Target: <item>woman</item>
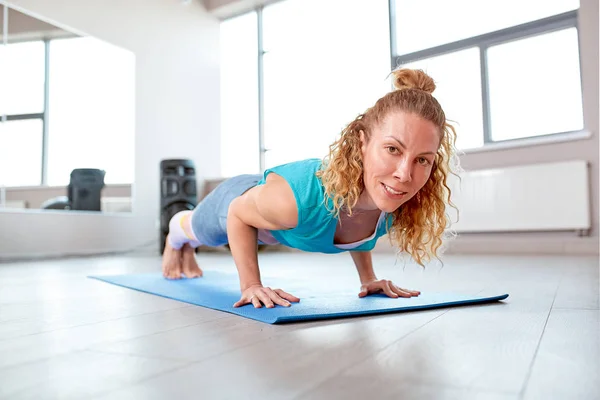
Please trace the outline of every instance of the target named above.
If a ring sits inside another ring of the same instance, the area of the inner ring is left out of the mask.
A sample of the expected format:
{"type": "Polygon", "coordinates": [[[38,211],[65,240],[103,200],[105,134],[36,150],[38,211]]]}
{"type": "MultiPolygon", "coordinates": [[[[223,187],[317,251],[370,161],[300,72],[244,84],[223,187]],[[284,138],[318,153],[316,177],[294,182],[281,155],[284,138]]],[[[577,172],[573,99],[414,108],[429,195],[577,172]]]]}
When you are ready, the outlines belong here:
{"type": "Polygon", "coordinates": [[[301,250],[327,253],[350,252],[361,281],[360,297],[380,292],[394,298],[418,296],[420,292],[401,288],[386,280],[378,280],[373,270],[371,252],[379,237],[387,233],[392,243],[401,251],[408,252],[420,266],[432,256],[436,256],[449,221],[444,209],[450,202],[450,190],[446,184],[447,174],[451,172],[450,163],[453,158],[456,133],[446,120],[444,111],[432,94],[436,83],[421,70],[400,69],[392,72],[396,89],[379,99],[372,108],[360,115],[343,130],[340,137],[330,148],[330,155],[322,161],[315,159],[303,160],[275,167],[260,175],[242,175],[227,180],[210,193],[194,210],[178,213],[172,220],[163,259],[164,277],[178,279],[182,272],[189,278],[203,274],[195,262],[193,249],[201,244],[212,246],[229,244],[240,278],[241,297],[234,307],[252,303],[255,307],[289,306],[299,298],[280,289],[273,290],[262,285],[257,257],[257,243],[281,244],[301,250]]]}

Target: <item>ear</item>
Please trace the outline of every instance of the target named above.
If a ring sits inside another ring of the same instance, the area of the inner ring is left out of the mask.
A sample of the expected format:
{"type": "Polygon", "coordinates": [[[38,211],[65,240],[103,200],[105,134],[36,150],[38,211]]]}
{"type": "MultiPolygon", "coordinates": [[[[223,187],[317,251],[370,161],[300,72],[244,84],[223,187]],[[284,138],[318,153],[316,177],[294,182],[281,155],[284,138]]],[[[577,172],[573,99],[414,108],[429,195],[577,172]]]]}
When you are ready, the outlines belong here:
{"type": "Polygon", "coordinates": [[[363,153],[367,151],[366,150],[367,144],[366,137],[363,130],[360,130],[359,133],[359,138],[361,145],[361,149],[363,153]]]}

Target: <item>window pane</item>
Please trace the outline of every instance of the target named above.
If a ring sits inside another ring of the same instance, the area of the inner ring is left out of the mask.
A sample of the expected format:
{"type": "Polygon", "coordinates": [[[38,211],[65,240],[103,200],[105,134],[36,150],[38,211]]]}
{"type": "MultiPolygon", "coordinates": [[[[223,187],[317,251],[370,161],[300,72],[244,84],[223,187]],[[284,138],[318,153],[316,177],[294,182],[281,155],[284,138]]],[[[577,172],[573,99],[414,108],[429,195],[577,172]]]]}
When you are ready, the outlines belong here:
{"type": "Polygon", "coordinates": [[[387,78],[390,70],[387,0],[364,0],[349,2],[345,0],[287,0],[267,7],[264,11],[264,41],[266,53],[264,60],[265,147],[270,150],[266,155],[266,167],[303,158],[314,157],[321,158],[327,155],[330,144],[339,137],[341,130],[358,115],[373,105],[376,100],[390,90],[390,82],[387,78]],[[308,20],[311,28],[305,28],[308,20]]]}
{"type": "Polygon", "coordinates": [[[41,119],[33,119],[29,120],[21,120],[0,122],[0,186],[36,186],[41,184],[42,164],[42,148],[43,124],[41,119]]]}
{"type": "Polygon", "coordinates": [[[44,89],[45,67],[45,52],[44,43],[40,41],[10,44],[0,47],[0,90],[2,94],[0,98],[0,115],[4,114],[8,115],[40,113],[44,112],[44,89]]]}
{"type": "Polygon", "coordinates": [[[483,145],[483,120],[480,63],[480,57],[479,48],[468,49],[403,65],[403,67],[422,69],[432,77],[436,83],[436,89],[433,94],[443,107],[447,118],[457,131],[457,141],[456,146],[460,149],[479,147],[483,145]]]}
{"type": "Polygon", "coordinates": [[[98,168],[106,171],[105,183],[132,183],[134,171],[135,93],[135,61],[132,53],[93,38],[56,39],[50,42],[50,59],[48,171],[48,185],[63,185],[68,184],[71,171],[76,168],[98,168]]]}
{"type": "Polygon", "coordinates": [[[502,140],[578,130],[583,129],[583,117],[577,30],[573,28],[491,47],[488,51],[490,89],[491,128],[493,140],[502,140]]]}
{"type": "Polygon", "coordinates": [[[396,29],[397,53],[400,55],[487,33],[573,10],[579,9],[579,0],[428,0],[395,0],[396,10],[396,29]]]}
{"type": "Polygon", "coordinates": [[[253,12],[221,23],[221,157],[221,176],[228,176],[260,172],[259,162],[260,158],[258,114],[258,64],[257,20],[256,13],[253,12]]]}

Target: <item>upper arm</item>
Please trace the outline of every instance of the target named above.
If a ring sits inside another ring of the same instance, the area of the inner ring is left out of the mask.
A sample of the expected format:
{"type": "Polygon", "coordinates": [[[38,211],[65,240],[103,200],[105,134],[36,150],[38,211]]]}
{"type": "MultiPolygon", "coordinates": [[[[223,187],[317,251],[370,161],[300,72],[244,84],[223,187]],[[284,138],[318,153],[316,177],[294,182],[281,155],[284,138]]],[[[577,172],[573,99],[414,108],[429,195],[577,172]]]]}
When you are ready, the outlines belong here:
{"type": "Polygon", "coordinates": [[[249,190],[241,196],[235,199],[231,204],[230,211],[245,223],[258,229],[279,230],[296,228],[298,221],[298,209],[293,191],[285,179],[275,173],[271,173],[267,176],[265,184],[257,186],[249,190]]]}

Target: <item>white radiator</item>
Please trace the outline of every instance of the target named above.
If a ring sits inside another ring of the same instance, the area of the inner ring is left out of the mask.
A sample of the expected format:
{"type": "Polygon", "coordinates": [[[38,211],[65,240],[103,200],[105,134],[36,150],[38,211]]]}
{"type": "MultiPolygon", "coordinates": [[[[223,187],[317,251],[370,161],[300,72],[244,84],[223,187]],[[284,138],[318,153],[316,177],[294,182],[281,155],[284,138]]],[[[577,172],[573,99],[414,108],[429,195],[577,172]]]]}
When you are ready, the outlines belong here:
{"type": "Polygon", "coordinates": [[[456,212],[453,208],[449,209],[453,224],[451,228],[458,232],[508,232],[531,231],[563,231],[572,230],[584,235],[590,228],[591,223],[590,188],[588,162],[578,160],[572,161],[518,166],[484,170],[466,171],[462,173],[460,182],[454,175],[449,179],[452,192],[452,200],[459,210],[459,219],[456,223],[456,212]]]}

